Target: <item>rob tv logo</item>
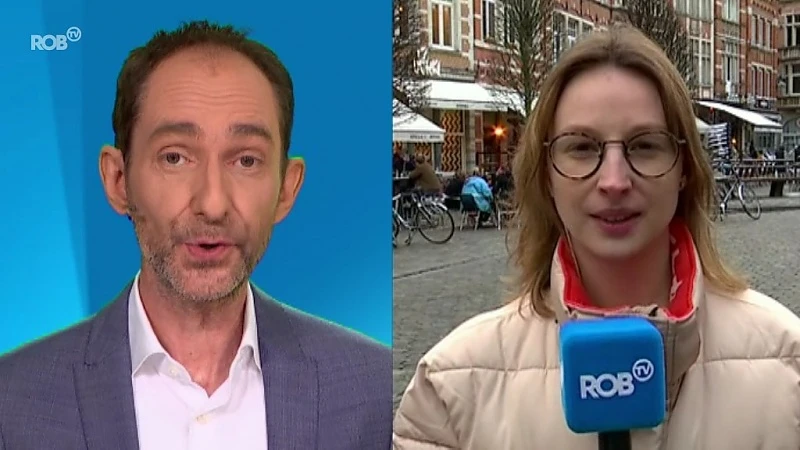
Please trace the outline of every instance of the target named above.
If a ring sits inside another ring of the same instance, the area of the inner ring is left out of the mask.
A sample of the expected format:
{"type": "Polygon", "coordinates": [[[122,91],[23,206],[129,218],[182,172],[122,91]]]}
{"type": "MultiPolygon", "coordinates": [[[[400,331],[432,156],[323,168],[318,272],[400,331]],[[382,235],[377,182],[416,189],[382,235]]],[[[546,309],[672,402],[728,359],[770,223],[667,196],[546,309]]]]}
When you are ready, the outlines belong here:
{"type": "Polygon", "coordinates": [[[77,42],[81,39],[82,35],[80,28],[73,26],[67,29],[65,34],[51,35],[45,35],[31,34],[31,51],[62,51],[68,49],[69,43],[73,43],[77,42]]]}
{"type": "Polygon", "coordinates": [[[635,390],[634,381],[640,383],[644,383],[648,381],[654,376],[655,370],[653,363],[647,359],[639,359],[634,363],[630,372],[622,372],[614,374],[610,373],[606,373],[595,376],[589,374],[581,375],[579,379],[580,385],[580,395],[581,399],[594,398],[592,399],[619,397],[624,397],[632,395],[635,390]]]}

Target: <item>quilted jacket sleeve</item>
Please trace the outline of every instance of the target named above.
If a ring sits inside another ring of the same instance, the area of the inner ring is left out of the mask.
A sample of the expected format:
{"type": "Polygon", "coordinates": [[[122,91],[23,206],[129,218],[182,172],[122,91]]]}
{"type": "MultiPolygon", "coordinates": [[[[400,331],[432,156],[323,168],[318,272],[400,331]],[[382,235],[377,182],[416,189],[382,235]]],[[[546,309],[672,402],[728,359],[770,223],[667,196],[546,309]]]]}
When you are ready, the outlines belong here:
{"type": "Polygon", "coordinates": [[[397,450],[454,450],[459,448],[457,437],[451,426],[448,411],[430,377],[431,371],[424,359],[418,365],[416,372],[404,394],[395,417],[392,449],[397,450]]]}

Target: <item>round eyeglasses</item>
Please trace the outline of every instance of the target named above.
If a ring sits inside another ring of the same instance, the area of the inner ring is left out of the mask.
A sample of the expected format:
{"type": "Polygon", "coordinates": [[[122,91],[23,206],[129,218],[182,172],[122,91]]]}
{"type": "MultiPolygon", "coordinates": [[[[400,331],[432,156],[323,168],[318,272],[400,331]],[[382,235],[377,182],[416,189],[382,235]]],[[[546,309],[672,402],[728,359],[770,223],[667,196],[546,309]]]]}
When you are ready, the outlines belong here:
{"type": "Polygon", "coordinates": [[[655,178],[660,177],[672,170],[678,159],[680,152],[680,148],[686,141],[678,138],[666,131],[647,131],[635,135],[623,141],[616,140],[600,141],[586,134],[575,132],[564,133],[557,136],[552,140],[543,144],[549,149],[551,161],[557,172],[564,177],[572,179],[586,179],[594,175],[599,169],[603,161],[606,151],[606,146],[610,143],[622,144],[624,157],[635,174],[647,178],[655,178]]]}

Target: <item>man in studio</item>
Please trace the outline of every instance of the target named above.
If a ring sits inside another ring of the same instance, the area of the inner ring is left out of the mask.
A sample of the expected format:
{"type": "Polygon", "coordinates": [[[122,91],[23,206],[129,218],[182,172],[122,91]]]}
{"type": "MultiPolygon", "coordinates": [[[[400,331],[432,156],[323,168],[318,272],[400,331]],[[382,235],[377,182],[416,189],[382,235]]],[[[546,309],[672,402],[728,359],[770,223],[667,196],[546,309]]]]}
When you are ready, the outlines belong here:
{"type": "Polygon", "coordinates": [[[248,280],[267,247],[273,226],[288,216],[304,179],[304,161],[288,158],[294,111],[293,83],[289,74],[273,51],[232,27],[194,21],[173,31],[157,33],[147,44],[131,52],[119,74],[113,116],[115,145],[102,148],[99,163],[105,194],[114,211],[131,219],[142,253],[141,270],[115,301],[95,316],[71,328],[27,346],[0,359],[0,450],[69,448],[94,450],[207,449],[263,450],[302,449],[389,449],[392,418],[392,361],[390,349],[346,329],[292,309],[269,298],[248,280]]]}

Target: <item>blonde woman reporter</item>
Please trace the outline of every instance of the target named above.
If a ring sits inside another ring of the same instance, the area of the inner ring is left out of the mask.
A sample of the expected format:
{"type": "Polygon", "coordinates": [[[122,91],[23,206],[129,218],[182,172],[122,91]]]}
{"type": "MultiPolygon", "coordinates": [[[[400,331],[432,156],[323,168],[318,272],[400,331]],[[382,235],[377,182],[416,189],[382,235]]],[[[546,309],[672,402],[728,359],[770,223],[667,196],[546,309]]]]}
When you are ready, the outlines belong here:
{"type": "Polygon", "coordinates": [[[689,92],[675,68],[657,46],[631,27],[618,27],[592,34],[563,56],[544,82],[538,104],[526,128],[514,169],[520,228],[513,257],[518,275],[518,298],[502,308],[474,317],[454,330],[423,357],[399,407],[394,424],[394,449],[529,450],[596,450],[597,435],[572,433],[567,427],[562,407],[558,350],[558,323],[601,316],[636,315],[652,321],[663,333],[667,373],[667,417],[661,427],[632,432],[633,449],[664,450],[800,450],[800,319],[773,299],[754,291],[725,265],[715,243],[710,213],[714,194],[712,173],[702,149],[689,92]]]}

